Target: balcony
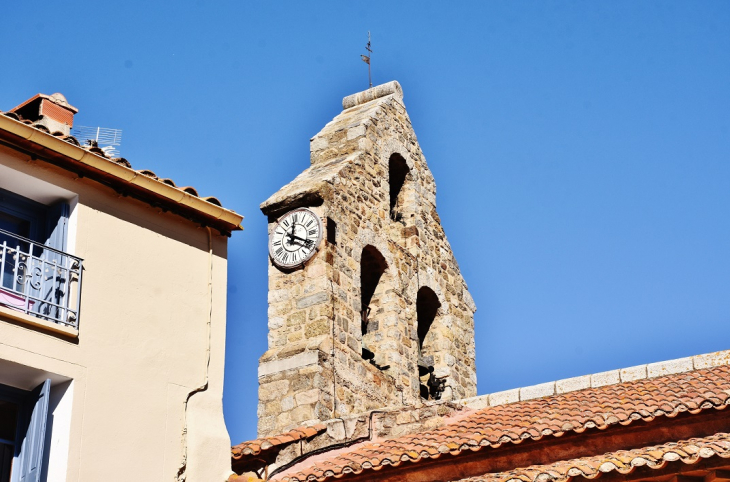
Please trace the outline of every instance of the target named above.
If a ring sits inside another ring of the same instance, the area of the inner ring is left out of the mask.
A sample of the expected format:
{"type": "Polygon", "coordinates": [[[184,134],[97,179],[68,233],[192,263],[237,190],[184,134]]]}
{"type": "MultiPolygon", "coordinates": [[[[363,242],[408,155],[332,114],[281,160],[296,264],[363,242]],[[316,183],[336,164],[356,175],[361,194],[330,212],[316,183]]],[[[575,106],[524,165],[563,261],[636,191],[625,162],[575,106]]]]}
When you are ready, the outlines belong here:
{"type": "Polygon", "coordinates": [[[0,305],[61,325],[78,329],[82,267],[82,259],[0,228],[0,305]]]}

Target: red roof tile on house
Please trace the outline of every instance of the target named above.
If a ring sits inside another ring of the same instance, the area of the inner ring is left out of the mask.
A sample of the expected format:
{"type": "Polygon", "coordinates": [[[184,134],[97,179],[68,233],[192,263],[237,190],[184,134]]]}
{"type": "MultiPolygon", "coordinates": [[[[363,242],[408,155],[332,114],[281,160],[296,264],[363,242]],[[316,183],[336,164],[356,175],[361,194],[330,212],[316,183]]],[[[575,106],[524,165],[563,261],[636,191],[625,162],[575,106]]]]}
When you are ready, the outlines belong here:
{"type": "Polygon", "coordinates": [[[730,458],[730,433],[719,433],[711,436],[630,450],[623,450],[595,456],[562,461],[546,465],[539,465],[523,468],[517,468],[508,472],[494,473],[463,479],[459,482],[567,482],[570,478],[579,477],[592,479],[606,473],[615,472],[625,475],[632,473],[638,467],[648,467],[652,469],[661,469],[672,463],[694,464],[704,459],[715,457],[730,458]]]}
{"type": "Polygon", "coordinates": [[[332,453],[326,458],[321,454],[313,459],[307,459],[277,475],[274,479],[291,482],[320,481],[388,466],[397,466],[405,462],[416,463],[425,459],[435,459],[444,454],[458,455],[464,452],[478,451],[483,447],[498,447],[504,444],[519,443],[526,439],[537,440],[550,436],[556,437],[569,432],[582,432],[590,428],[604,429],[617,424],[628,425],[638,420],[649,422],[658,417],[674,417],[683,412],[694,414],[711,409],[724,409],[730,402],[730,365],[588,389],[500,406],[493,406],[454,417],[450,422],[439,428],[397,438],[363,442],[332,453]]]}
{"type": "Polygon", "coordinates": [[[232,447],[232,456],[235,461],[247,455],[258,455],[263,451],[273,448],[277,446],[312,437],[326,430],[326,426],[322,424],[315,424],[317,425],[296,428],[288,432],[272,437],[268,437],[245,442],[232,447]]]}

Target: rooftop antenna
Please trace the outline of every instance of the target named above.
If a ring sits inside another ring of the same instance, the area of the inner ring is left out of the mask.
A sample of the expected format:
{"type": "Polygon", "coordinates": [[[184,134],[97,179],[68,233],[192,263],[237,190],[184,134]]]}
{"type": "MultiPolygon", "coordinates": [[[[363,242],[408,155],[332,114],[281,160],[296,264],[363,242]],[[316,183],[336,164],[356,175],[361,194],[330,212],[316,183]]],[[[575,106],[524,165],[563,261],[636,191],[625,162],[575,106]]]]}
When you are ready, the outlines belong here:
{"type": "Polygon", "coordinates": [[[369,55],[361,55],[361,59],[368,64],[369,89],[373,87],[371,73],[371,57],[372,53],[371,44],[370,31],[368,31],[368,41],[366,45],[366,49],[369,53],[369,55]]]}
{"type": "Polygon", "coordinates": [[[95,141],[99,147],[104,151],[107,156],[111,158],[120,157],[120,152],[122,131],[118,129],[105,128],[99,127],[76,126],[73,130],[73,134],[82,145],[86,144],[90,141],[95,141]]]}

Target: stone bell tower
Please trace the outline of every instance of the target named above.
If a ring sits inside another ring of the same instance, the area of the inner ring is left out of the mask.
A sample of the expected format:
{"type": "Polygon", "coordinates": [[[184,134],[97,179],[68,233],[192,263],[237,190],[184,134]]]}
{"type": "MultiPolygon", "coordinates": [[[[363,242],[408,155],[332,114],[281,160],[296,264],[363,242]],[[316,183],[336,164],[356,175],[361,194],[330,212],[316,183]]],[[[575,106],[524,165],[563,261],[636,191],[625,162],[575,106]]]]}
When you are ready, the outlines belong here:
{"type": "MultiPolygon", "coordinates": [[[[273,233],[286,213],[306,206],[321,219],[323,232],[315,253],[300,267],[282,268],[269,259],[268,349],[261,358],[259,368],[259,436],[273,435],[310,422],[363,413],[380,408],[422,404],[430,400],[459,399],[476,395],[476,376],[473,315],[476,309],[444,233],[436,209],[436,185],[418,143],[403,102],[403,91],[395,81],[343,98],[343,111],[310,140],[311,166],[260,206],[269,221],[269,234],[273,233]]],[[[292,229],[289,243],[300,242],[292,229]]]]}

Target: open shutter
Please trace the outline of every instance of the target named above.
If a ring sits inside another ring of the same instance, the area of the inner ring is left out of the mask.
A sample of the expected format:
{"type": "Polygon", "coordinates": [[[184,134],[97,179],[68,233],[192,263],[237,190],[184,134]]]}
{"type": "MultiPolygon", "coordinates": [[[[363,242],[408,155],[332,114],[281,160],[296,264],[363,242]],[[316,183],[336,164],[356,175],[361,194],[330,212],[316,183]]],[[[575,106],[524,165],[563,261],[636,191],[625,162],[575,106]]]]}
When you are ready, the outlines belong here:
{"type": "Polygon", "coordinates": [[[49,207],[47,218],[48,220],[48,237],[46,244],[53,248],[62,251],[66,251],[67,228],[70,211],[70,207],[66,202],[61,202],[49,207]]]}
{"type": "MultiPolygon", "coordinates": [[[[39,297],[44,301],[63,306],[67,294],[69,273],[64,264],[64,257],[50,250],[45,250],[41,270],[42,274],[39,297]],[[54,270],[54,262],[56,267],[54,270]]],[[[70,207],[67,203],[61,202],[49,207],[47,216],[48,224],[46,245],[61,251],[66,251],[66,245],[70,207]]],[[[48,315],[57,319],[64,314],[56,306],[46,303],[40,303],[36,311],[43,315],[48,315]]]]}
{"type": "MultiPolygon", "coordinates": [[[[51,381],[48,379],[30,393],[27,404],[29,415],[27,428],[23,438],[17,463],[18,476],[13,478],[19,482],[39,482],[42,470],[43,450],[45,445],[46,425],[48,413],[50,387],[51,381]]],[[[14,465],[13,471],[17,470],[14,465]]]]}

